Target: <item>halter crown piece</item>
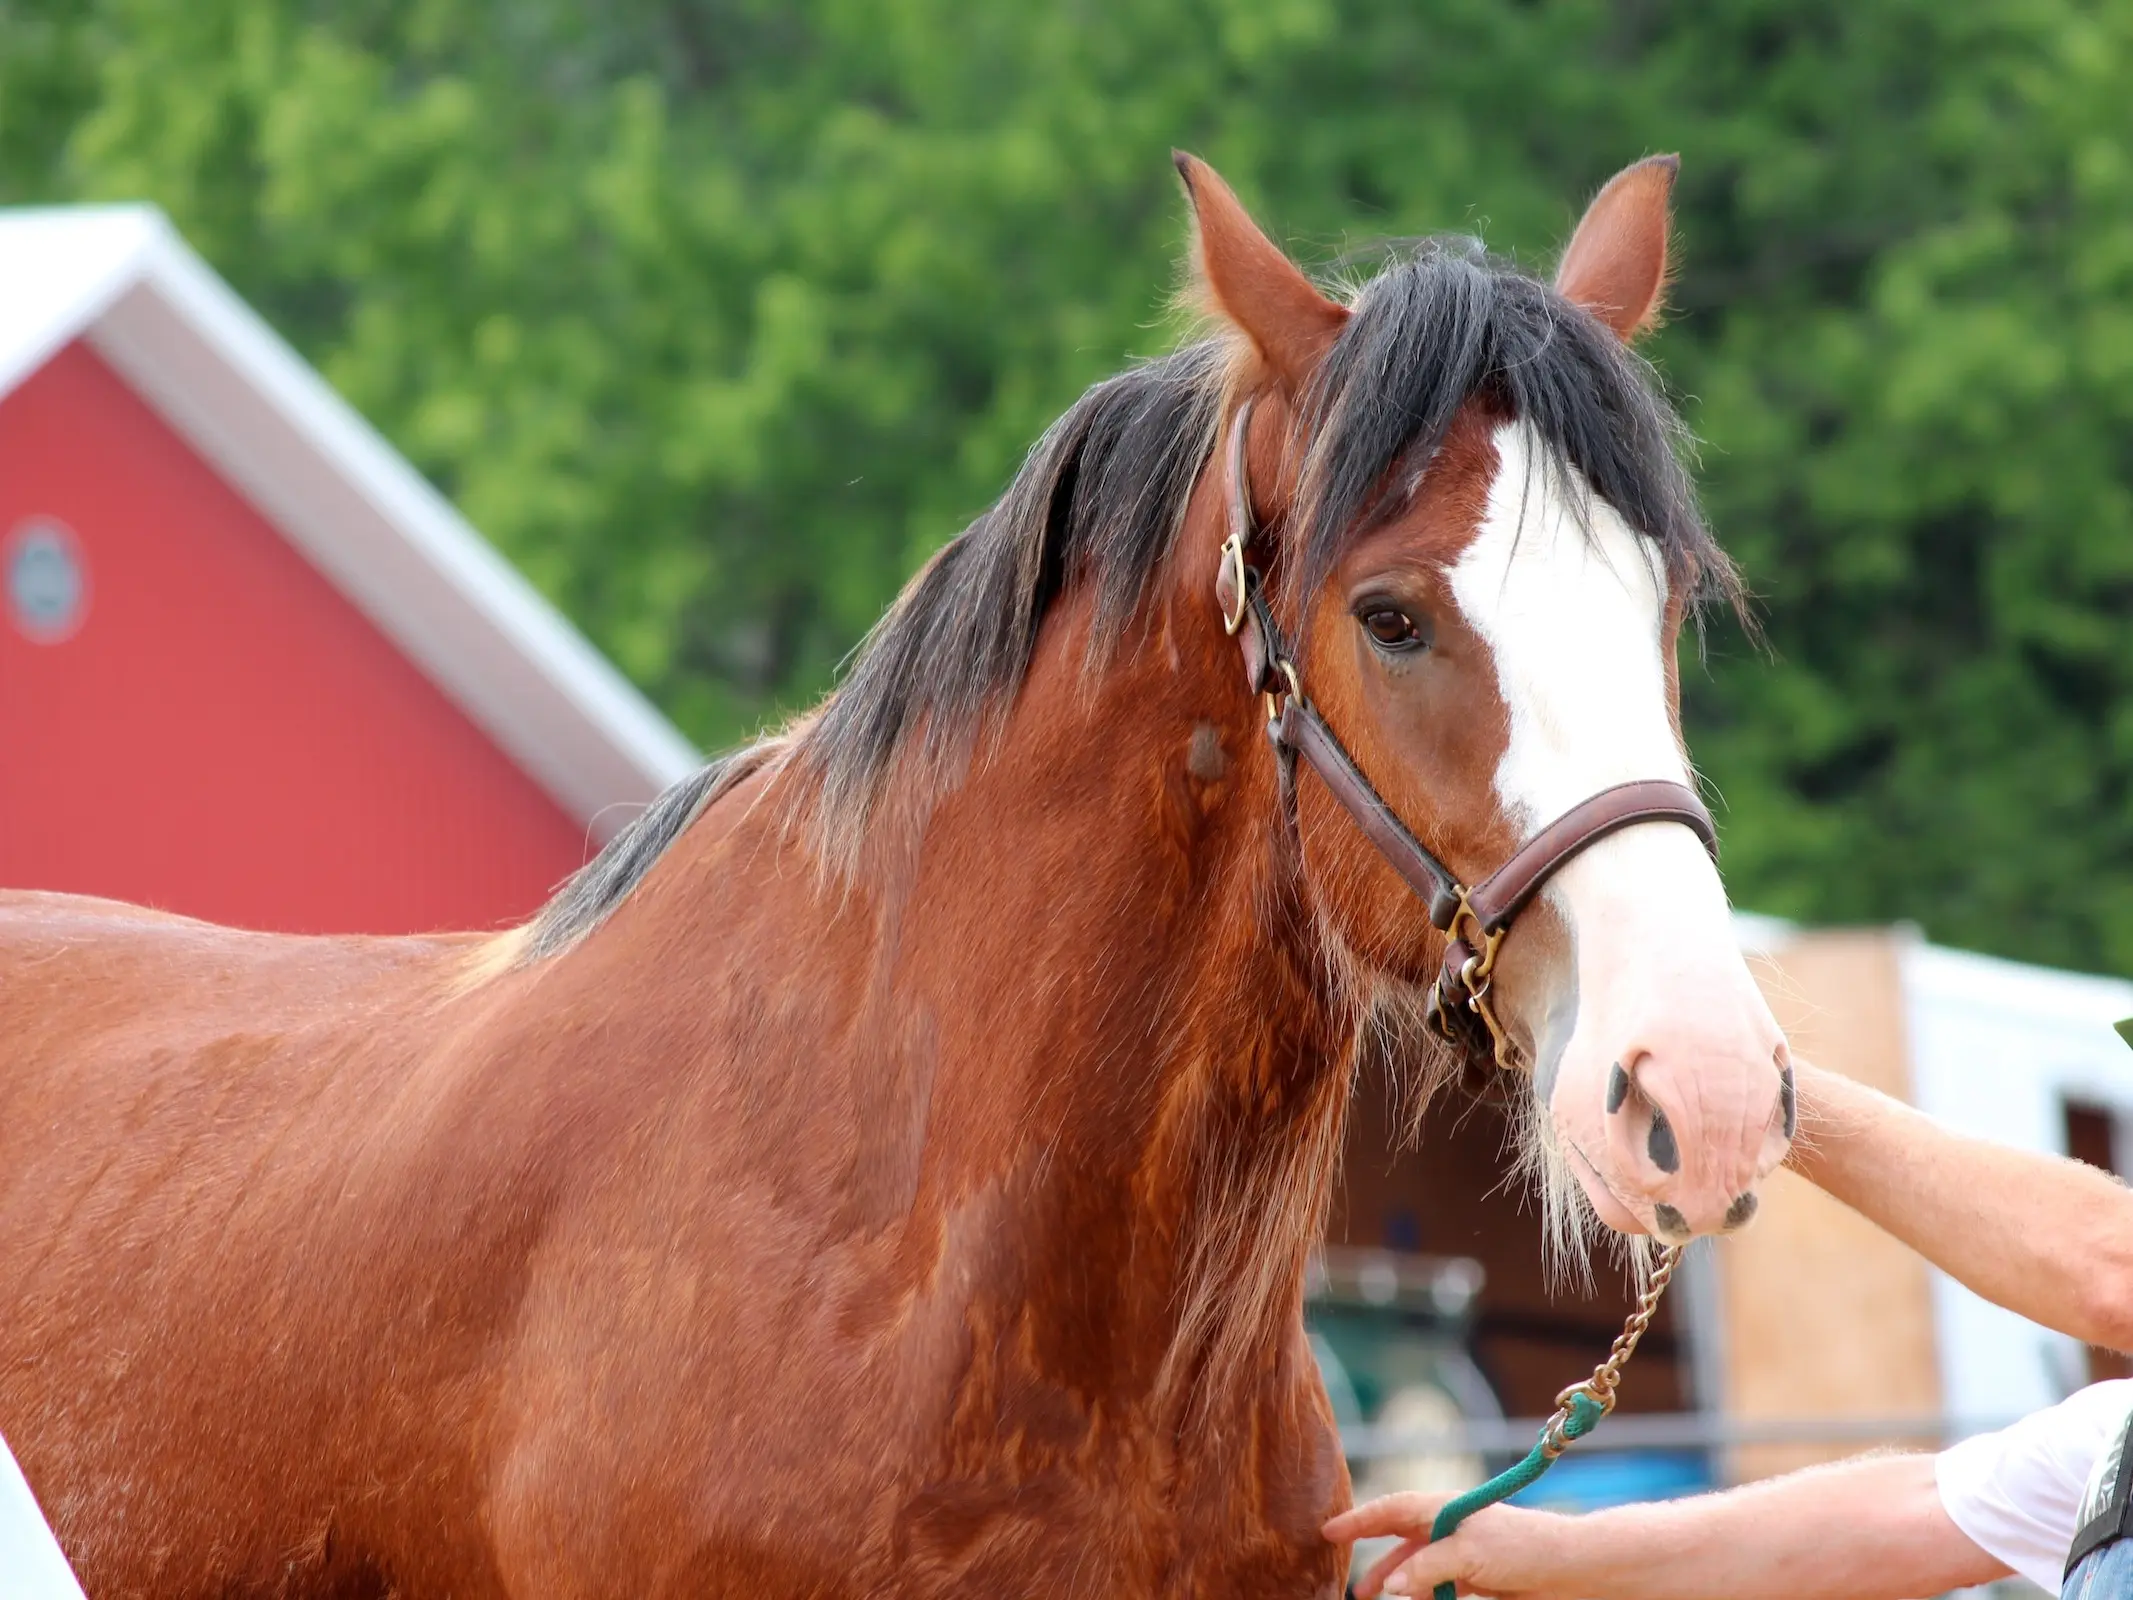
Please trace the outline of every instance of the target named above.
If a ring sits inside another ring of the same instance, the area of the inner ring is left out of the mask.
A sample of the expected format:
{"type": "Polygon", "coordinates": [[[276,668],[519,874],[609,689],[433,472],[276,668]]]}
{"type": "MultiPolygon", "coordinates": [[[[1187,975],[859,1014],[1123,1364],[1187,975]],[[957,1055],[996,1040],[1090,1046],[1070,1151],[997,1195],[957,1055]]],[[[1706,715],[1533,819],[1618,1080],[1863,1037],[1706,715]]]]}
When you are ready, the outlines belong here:
{"type": "Polygon", "coordinates": [[[1508,861],[1471,888],[1415,837],[1368,780],[1305,694],[1292,653],[1266,601],[1260,572],[1249,559],[1256,528],[1248,480],[1248,437],[1254,401],[1247,399],[1236,414],[1228,446],[1229,532],[1221,550],[1215,586],[1226,629],[1239,643],[1249,688],[1265,698],[1270,739],[1281,759],[1285,792],[1292,792],[1294,761],[1300,755],[1369,840],[1425,903],[1432,925],[1447,936],[1443,966],[1432,987],[1427,1012],[1431,1027],[1448,1041],[1475,1050],[1484,1027],[1499,1067],[1517,1065],[1517,1051],[1488,997],[1497,956],[1515,918],[1558,871],[1579,853],[1616,831],[1642,823],[1670,822],[1689,827],[1716,859],[1716,829],[1700,798],[1683,783],[1644,779],[1607,788],[1582,801],[1536,833],[1508,861]]]}

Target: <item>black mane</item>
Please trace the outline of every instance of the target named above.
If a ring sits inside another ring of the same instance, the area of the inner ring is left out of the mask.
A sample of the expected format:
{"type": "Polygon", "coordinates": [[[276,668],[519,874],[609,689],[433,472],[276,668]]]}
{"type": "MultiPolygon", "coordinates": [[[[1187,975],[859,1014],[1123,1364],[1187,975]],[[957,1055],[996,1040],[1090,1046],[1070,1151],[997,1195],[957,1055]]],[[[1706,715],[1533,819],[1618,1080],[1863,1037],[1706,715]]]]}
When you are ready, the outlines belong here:
{"type": "MultiPolygon", "coordinates": [[[[849,674],[810,722],[715,764],[669,791],[565,886],[531,925],[528,959],[568,947],[611,911],[690,822],[737,777],[772,760],[793,763],[809,778],[826,837],[858,837],[893,768],[910,761],[937,786],[955,782],[986,719],[1009,705],[1026,672],[1049,606],[1065,590],[1094,587],[1094,652],[1115,646],[1165,563],[1220,423],[1233,346],[1205,339],[1092,387],[1038,442],[1000,500],[927,562],[859,648],[849,674]]],[[[1592,316],[1468,240],[1429,240],[1393,260],[1355,296],[1352,314],[1299,411],[1310,442],[1300,504],[1288,534],[1301,558],[1299,593],[1313,592],[1350,542],[1392,509],[1392,497],[1426,465],[1461,407],[1478,392],[1531,427],[1547,451],[1661,549],[1677,594],[1738,596],[1732,566],[1705,529],[1680,452],[1685,432],[1647,367],[1592,316]]]]}
{"type": "Polygon", "coordinates": [[[920,743],[919,758],[941,775],[957,771],[986,713],[1003,708],[1023,679],[1049,606],[1070,585],[1095,587],[1093,650],[1116,643],[1170,550],[1218,426],[1230,352],[1217,341],[1202,341],[1091,387],[1039,440],[1001,500],[934,557],[905,589],[859,650],[853,668],[803,739],[798,759],[819,780],[823,815],[862,827],[889,767],[920,743]]]}
{"type": "Polygon", "coordinates": [[[1370,281],[1354,302],[1353,314],[1314,380],[1302,412],[1311,443],[1303,492],[1301,593],[1315,592],[1347,545],[1387,512],[1412,476],[1395,469],[1426,466],[1462,406],[1478,393],[1530,427],[1552,459],[1575,468],[1586,486],[1661,549],[1674,590],[1697,603],[1712,595],[1737,600],[1735,568],[1709,535],[1681,457],[1687,433],[1647,365],[1592,315],[1566,301],[1544,282],[1485,256],[1475,240],[1452,238],[1425,242],[1370,281]]]}

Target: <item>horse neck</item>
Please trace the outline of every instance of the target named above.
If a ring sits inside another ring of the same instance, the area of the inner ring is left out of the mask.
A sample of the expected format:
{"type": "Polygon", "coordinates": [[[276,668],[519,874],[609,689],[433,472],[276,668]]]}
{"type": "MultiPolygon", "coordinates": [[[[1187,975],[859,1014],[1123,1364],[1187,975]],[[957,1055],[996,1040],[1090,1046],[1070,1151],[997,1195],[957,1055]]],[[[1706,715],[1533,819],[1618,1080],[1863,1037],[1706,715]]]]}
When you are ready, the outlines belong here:
{"type": "MultiPolygon", "coordinates": [[[[959,780],[935,798],[889,790],[877,808],[855,876],[826,881],[792,812],[769,791],[737,793],[701,821],[616,926],[638,948],[692,949],[799,1017],[779,1050],[751,1049],[747,1097],[804,1103],[818,1171],[844,1226],[898,1232],[905,1284],[949,1284],[1032,1341],[1032,1357],[1070,1387],[1155,1409],[1235,1382],[1240,1364],[1292,1361],[1304,1262],[1319,1232],[1345,1114],[1348,1029],[1297,881],[1263,724],[1211,607],[1158,621],[1091,669],[1073,613],[1051,619],[1011,711],[959,780]],[[773,925],[760,908],[773,898],[787,909],[773,925]]],[[[689,992],[690,1007],[737,986],[705,975],[689,992]]]]}
{"type": "Polygon", "coordinates": [[[1061,1363],[1098,1348],[1114,1372],[1174,1393],[1212,1386],[1238,1364],[1273,1357],[1293,1331],[1305,1258],[1320,1229],[1345,1111],[1348,1038],[1316,931],[1300,897],[1264,727],[1217,622],[1183,605],[1092,675],[1072,616],[1054,620],[999,740],[930,815],[901,908],[891,990],[926,1013],[942,1044],[927,1158],[942,1206],[997,1205],[1034,1327],[1072,1330],[1061,1363]]]}

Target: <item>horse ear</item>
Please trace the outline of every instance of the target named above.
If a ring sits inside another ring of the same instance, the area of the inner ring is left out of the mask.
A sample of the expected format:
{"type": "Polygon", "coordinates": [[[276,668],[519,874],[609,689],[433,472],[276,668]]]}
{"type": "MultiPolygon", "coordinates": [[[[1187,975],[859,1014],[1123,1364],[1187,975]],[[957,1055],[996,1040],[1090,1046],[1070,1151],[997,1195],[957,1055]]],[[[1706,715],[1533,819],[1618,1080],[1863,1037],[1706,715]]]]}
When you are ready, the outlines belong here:
{"type": "Polygon", "coordinates": [[[1668,273],[1669,201],[1680,158],[1670,154],[1646,158],[1619,172],[1596,196],[1577,227],[1556,274],[1556,289],[1571,301],[1588,309],[1627,343],[1657,322],[1668,273]]]}
{"type": "Polygon", "coordinates": [[[1278,380],[1292,393],[1300,390],[1343,328],[1349,311],[1326,298],[1254,223],[1227,184],[1202,160],[1180,151],[1172,154],[1196,216],[1196,284],[1210,309],[1246,334],[1278,380]]]}

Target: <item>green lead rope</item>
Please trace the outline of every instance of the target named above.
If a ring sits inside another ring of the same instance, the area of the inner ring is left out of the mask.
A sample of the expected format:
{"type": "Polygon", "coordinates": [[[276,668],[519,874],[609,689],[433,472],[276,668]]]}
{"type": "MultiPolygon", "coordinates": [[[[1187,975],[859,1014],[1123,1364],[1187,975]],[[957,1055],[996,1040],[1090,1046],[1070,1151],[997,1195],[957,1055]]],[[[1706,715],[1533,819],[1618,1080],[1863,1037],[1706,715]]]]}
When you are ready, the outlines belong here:
{"type": "MultiPolygon", "coordinates": [[[[1443,1506],[1433,1522],[1430,1538],[1433,1544],[1451,1535],[1473,1513],[1506,1500],[1538,1481],[1552,1466],[1568,1445],[1590,1433],[1607,1413],[1608,1406],[1581,1388],[1570,1397],[1564,1415],[1550,1421],[1529,1453],[1520,1462],[1443,1506]]],[[[1455,1584],[1448,1580],[1435,1586],[1432,1600],[1455,1600],[1455,1584]]]]}
{"type": "MultiPolygon", "coordinates": [[[[1444,1505],[1433,1521],[1430,1543],[1446,1539],[1473,1513],[1508,1499],[1540,1479],[1569,1445],[1591,1433],[1613,1407],[1622,1370],[1642,1338],[1679,1263],[1682,1246],[1665,1248],[1638,1302],[1606,1358],[1590,1378],[1557,1396],[1557,1411],[1551,1416],[1531,1451],[1519,1463],[1444,1505]]],[[[1455,1600],[1456,1585],[1448,1580],[1435,1586],[1432,1600],[1455,1600]]]]}

